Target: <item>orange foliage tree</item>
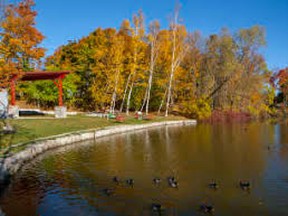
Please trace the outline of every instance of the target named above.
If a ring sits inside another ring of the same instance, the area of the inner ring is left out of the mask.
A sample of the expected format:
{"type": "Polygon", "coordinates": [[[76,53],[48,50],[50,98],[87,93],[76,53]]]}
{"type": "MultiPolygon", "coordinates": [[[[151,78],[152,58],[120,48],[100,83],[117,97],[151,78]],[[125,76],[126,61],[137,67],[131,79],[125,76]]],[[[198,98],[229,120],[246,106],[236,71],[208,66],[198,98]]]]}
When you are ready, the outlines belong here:
{"type": "Polygon", "coordinates": [[[37,16],[37,12],[32,9],[35,4],[33,0],[24,0],[17,4],[11,4],[6,7],[4,17],[0,24],[0,86],[7,87],[10,78],[13,73],[19,75],[23,72],[32,70],[40,67],[41,59],[45,54],[45,49],[37,46],[43,41],[44,37],[42,33],[36,29],[35,24],[35,17],[37,16]]]}
{"type": "Polygon", "coordinates": [[[283,95],[283,99],[286,105],[288,104],[288,67],[284,69],[283,69],[278,72],[277,77],[279,79],[278,84],[283,95]]]}

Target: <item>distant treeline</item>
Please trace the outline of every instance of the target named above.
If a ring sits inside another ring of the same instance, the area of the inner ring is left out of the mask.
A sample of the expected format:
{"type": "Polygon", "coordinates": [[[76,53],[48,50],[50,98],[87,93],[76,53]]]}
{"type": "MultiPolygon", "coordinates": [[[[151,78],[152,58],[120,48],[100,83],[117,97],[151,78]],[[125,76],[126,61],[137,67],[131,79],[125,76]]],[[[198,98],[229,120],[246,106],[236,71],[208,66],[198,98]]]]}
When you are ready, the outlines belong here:
{"type": "Polygon", "coordinates": [[[177,17],[170,24],[170,29],[161,29],[157,21],[150,23],[147,32],[144,23],[143,14],[141,12],[133,16],[132,23],[125,19],[118,31],[112,28],[104,29],[97,29],[88,36],[78,41],[72,41],[67,45],[61,47],[51,56],[47,58],[46,67],[50,70],[70,70],[75,73],[68,80],[69,84],[74,86],[73,91],[66,99],[71,105],[88,110],[95,110],[109,107],[112,111],[116,109],[122,111],[136,110],[159,111],[174,111],[198,117],[208,117],[213,109],[225,110],[246,111],[256,114],[270,111],[269,107],[273,103],[274,93],[273,89],[268,87],[270,75],[264,59],[259,50],[265,43],[264,28],[257,26],[247,29],[242,29],[232,35],[227,29],[223,29],[220,33],[204,38],[197,32],[189,33],[185,26],[179,23],[177,17]]]}
{"type": "MultiPolygon", "coordinates": [[[[124,20],[118,30],[113,28],[103,29],[99,28],[87,36],[79,40],[70,42],[58,48],[53,55],[46,58],[45,69],[51,71],[68,70],[73,72],[64,81],[65,102],[68,106],[84,110],[102,110],[119,111],[129,113],[129,111],[162,112],[167,116],[170,112],[175,112],[192,117],[203,118],[210,116],[213,110],[218,110],[238,112],[247,112],[256,116],[261,115],[273,114],[274,110],[273,106],[275,89],[270,83],[272,74],[268,69],[261,51],[265,44],[265,31],[263,27],[255,26],[232,33],[227,29],[222,29],[220,33],[204,37],[198,32],[189,32],[179,18],[179,9],[176,8],[171,19],[168,29],[161,29],[159,21],[153,21],[146,26],[142,10],[134,15],[131,20],[124,20]]],[[[57,91],[52,82],[44,81],[32,83],[21,84],[22,97],[28,101],[43,106],[54,106],[57,102],[57,91]]],[[[27,60],[21,64],[23,69],[30,67],[27,60]]]]}

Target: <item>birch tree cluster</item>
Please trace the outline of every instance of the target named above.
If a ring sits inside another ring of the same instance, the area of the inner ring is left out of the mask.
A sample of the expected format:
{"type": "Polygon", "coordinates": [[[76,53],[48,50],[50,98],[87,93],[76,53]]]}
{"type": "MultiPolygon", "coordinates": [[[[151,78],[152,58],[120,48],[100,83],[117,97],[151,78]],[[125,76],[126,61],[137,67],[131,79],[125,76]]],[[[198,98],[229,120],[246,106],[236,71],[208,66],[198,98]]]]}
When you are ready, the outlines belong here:
{"type": "Polygon", "coordinates": [[[161,113],[167,116],[172,112],[200,118],[204,118],[210,115],[213,110],[227,110],[247,112],[257,115],[262,112],[270,112],[270,107],[273,101],[269,100],[274,93],[272,89],[268,86],[270,74],[261,50],[265,45],[265,30],[260,26],[255,26],[232,33],[227,29],[222,29],[219,33],[204,37],[198,32],[189,32],[184,24],[180,21],[179,10],[175,10],[168,29],[161,29],[159,21],[153,21],[146,26],[142,10],[134,15],[131,20],[124,20],[118,30],[113,28],[103,29],[99,28],[87,36],[77,41],[71,41],[66,45],[62,46],[51,56],[47,58],[46,67],[57,70],[71,70],[78,77],[74,94],[73,106],[87,110],[104,110],[124,112],[128,115],[131,111],[156,112],[161,113]]]}

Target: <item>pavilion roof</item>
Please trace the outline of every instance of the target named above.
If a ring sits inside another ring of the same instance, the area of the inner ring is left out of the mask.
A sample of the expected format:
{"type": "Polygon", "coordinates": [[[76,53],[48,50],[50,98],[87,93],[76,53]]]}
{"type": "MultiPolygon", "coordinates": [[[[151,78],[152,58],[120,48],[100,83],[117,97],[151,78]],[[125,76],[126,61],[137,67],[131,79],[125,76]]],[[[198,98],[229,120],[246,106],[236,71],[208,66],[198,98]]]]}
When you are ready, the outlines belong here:
{"type": "Polygon", "coordinates": [[[46,71],[39,71],[37,72],[27,72],[23,73],[20,79],[20,80],[27,81],[44,80],[53,80],[57,79],[62,78],[66,75],[70,73],[69,71],[52,72],[46,71]]]}

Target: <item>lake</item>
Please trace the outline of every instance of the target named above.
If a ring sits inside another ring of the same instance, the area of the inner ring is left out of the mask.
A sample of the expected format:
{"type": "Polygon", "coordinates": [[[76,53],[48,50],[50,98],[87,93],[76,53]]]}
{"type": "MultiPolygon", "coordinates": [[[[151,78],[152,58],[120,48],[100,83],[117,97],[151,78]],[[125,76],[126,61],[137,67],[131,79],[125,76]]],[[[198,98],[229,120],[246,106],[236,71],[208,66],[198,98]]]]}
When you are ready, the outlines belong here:
{"type": "Polygon", "coordinates": [[[47,152],[26,165],[13,179],[9,187],[1,191],[0,204],[2,212],[8,216],[19,215],[24,216],[39,215],[43,216],[82,215],[136,215],[206,215],[204,206],[212,206],[214,210],[214,215],[288,215],[288,123],[277,124],[263,123],[230,124],[199,124],[195,126],[170,126],[105,137],[98,140],[70,146],[47,152]],[[167,180],[168,176],[176,178],[177,187],[173,187],[167,180]],[[250,187],[244,188],[240,186],[239,181],[247,181],[250,187]],[[212,181],[217,183],[217,189],[211,186],[212,181]],[[154,183],[153,178],[159,178],[161,182],[154,183]],[[118,182],[112,181],[116,175],[118,182]],[[128,178],[133,180],[129,185],[128,178]]]}

